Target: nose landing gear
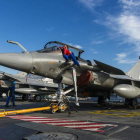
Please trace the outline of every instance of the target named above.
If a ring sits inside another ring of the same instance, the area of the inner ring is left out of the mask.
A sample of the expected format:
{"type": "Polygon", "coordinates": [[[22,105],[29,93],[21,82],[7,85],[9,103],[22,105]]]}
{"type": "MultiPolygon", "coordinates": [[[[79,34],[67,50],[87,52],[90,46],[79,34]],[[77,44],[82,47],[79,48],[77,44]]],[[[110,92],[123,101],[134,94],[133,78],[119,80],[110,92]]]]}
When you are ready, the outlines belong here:
{"type": "Polygon", "coordinates": [[[67,104],[61,102],[60,104],[54,103],[51,104],[51,108],[53,108],[51,110],[52,114],[56,113],[57,111],[62,112],[64,112],[67,108],[68,107],[67,104]]]}
{"type": "MultiPolygon", "coordinates": [[[[70,68],[72,71],[73,84],[73,88],[71,88],[68,90],[64,92],[62,83],[58,83],[57,99],[58,104],[57,102],[57,108],[52,108],[52,113],[54,113],[59,110],[60,112],[64,112],[68,106],[67,103],[69,103],[70,105],[70,103],[67,97],[66,98],[66,94],[67,94],[73,90],[75,91],[75,103],[78,107],[79,106],[77,94],[77,87],[76,76],[76,72],[75,68],[71,67],[70,68]]],[[[70,111],[69,112],[70,114],[70,111]]]]}

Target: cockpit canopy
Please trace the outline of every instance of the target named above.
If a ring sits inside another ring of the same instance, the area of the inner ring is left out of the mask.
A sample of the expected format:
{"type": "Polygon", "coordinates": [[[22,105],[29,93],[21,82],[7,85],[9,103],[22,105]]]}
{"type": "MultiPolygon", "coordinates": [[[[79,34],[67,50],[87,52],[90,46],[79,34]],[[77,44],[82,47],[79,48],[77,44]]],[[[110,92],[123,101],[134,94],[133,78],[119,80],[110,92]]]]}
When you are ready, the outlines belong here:
{"type": "Polygon", "coordinates": [[[82,50],[67,44],[56,41],[53,41],[46,43],[44,47],[44,49],[36,51],[39,53],[62,53],[60,47],[64,47],[62,46],[67,45],[68,48],[75,56],[80,58],[81,54],[85,51],[82,50]]]}

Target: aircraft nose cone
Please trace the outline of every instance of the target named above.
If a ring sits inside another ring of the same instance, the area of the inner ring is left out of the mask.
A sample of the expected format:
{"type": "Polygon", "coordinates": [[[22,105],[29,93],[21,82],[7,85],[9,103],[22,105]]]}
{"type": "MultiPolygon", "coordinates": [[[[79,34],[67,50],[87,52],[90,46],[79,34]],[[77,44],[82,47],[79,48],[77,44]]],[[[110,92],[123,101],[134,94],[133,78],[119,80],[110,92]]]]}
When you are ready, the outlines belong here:
{"type": "Polygon", "coordinates": [[[32,57],[30,53],[7,53],[3,54],[0,54],[0,65],[11,68],[22,71],[29,72],[31,70],[32,66],[32,57]]]}

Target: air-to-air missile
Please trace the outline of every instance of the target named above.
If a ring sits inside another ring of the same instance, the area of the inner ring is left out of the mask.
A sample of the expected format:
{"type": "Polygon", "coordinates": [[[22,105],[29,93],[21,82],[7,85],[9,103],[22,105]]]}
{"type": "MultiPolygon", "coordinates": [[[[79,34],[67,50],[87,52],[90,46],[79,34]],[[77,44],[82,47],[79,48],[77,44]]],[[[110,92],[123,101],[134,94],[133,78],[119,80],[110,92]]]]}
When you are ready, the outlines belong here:
{"type": "MultiPolygon", "coordinates": [[[[78,86],[78,92],[79,90],[86,96],[98,96],[98,103],[105,99],[110,97],[111,93],[114,92],[120,96],[124,97],[133,106],[137,106],[137,99],[140,95],[140,82],[139,78],[140,72],[140,61],[138,61],[136,65],[127,73],[125,73],[119,69],[103,63],[96,60],[94,60],[96,64],[92,63],[91,61],[82,59],[81,55],[84,51],[67,44],[56,41],[49,42],[45,45],[43,49],[32,52],[29,52],[21,45],[18,42],[8,41],[10,43],[16,44],[20,46],[24,51],[21,53],[8,53],[0,54],[0,65],[2,65],[11,68],[29,73],[46,77],[51,78],[57,83],[59,83],[58,93],[58,99],[63,95],[65,95],[74,89],[77,97],[77,84],[78,86]],[[62,50],[59,48],[65,46],[63,45],[67,45],[68,49],[74,54],[77,60],[80,64],[80,68],[76,65],[75,65],[73,61],[66,62],[63,56],[62,50]],[[73,87],[64,93],[63,88],[62,84],[68,85],[73,87]]],[[[62,99],[58,101],[62,101],[62,99]]]]}

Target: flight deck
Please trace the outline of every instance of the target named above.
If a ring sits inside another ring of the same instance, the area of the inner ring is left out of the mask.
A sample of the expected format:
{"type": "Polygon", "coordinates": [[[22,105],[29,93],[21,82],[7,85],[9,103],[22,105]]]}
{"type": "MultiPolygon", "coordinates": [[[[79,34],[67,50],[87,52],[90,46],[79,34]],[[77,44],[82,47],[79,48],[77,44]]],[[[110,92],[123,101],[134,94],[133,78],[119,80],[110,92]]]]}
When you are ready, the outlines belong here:
{"type": "MultiPolygon", "coordinates": [[[[76,140],[95,139],[109,139],[113,140],[122,139],[126,140],[131,139],[139,139],[140,123],[140,109],[134,109],[127,107],[122,103],[110,103],[107,107],[98,106],[96,102],[90,101],[80,101],[80,107],[75,107],[73,102],[72,104],[74,107],[71,106],[70,110],[71,114],[69,115],[68,111],[62,113],[58,112],[52,114],[49,110],[44,112],[38,111],[40,112],[35,112],[23,114],[13,115],[7,116],[0,119],[0,140],[12,140],[10,139],[18,140],[22,139],[27,140],[32,138],[43,137],[49,140],[56,139],[66,139],[64,140],[71,139],[76,140]]],[[[6,109],[6,111],[16,110],[23,109],[34,108],[42,106],[46,103],[45,101],[39,102],[30,101],[28,102],[22,102],[19,98],[16,102],[17,106],[13,107],[5,108],[2,100],[1,102],[0,109],[6,109]]]]}

